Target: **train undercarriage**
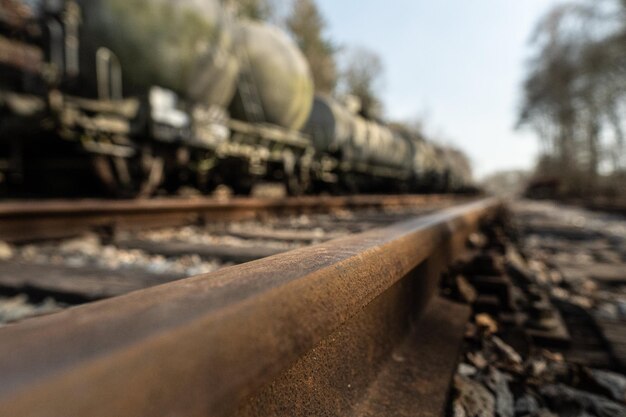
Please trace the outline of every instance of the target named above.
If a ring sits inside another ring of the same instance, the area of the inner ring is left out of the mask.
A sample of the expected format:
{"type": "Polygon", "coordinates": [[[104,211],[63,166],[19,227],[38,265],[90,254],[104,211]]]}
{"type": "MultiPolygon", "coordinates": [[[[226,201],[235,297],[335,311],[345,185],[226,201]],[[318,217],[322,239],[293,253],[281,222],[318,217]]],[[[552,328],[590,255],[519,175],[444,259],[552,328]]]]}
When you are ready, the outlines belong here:
{"type": "Polygon", "coordinates": [[[96,196],[106,194],[126,198],[146,197],[159,193],[173,194],[183,187],[190,186],[202,193],[209,193],[221,184],[227,184],[235,194],[249,194],[254,184],[261,182],[281,183],[291,196],[321,191],[339,194],[363,192],[398,192],[409,191],[407,174],[401,170],[342,162],[338,155],[317,155],[308,138],[301,133],[268,124],[254,124],[232,119],[218,109],[195,109],[190,112],[182,111],[172,92],[155,87],[145,99],[133,98],[110,100],[76,98],[53,91],[46,98],[10,93],[0,93],[0,129],[2,145],[0,151],[0,188],[3,194],[13,196],[96,196]]]}

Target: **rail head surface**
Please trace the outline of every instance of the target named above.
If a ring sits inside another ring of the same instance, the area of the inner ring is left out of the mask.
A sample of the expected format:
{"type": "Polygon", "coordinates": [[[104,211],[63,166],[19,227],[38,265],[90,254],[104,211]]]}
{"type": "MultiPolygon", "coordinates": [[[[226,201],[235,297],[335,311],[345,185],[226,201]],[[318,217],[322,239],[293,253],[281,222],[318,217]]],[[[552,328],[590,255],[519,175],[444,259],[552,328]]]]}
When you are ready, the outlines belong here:
{"type": "Polygon", "coordinates": [[[3,415],[36,416],[180,416],[231,415],[245,398],[270,382],[323,339],[395,284],[430,256],[436,248],[474,230],[480,220],[497,208],[497,200],[488,199],[462,205],[387,227],[164,285],[34,319],[0,329],[0,409],[3,415]]]}

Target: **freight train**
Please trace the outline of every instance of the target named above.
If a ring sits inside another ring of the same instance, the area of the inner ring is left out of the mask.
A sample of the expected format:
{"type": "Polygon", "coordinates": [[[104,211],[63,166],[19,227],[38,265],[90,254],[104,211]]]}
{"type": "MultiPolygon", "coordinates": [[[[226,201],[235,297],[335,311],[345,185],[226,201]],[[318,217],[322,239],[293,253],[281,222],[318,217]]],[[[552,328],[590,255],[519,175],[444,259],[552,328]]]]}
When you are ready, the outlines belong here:
{"type": "Polygon", "coordinates": [[[205,193],[224,183],[238,193],[248,193],[257,182],[282,182],[291,194],[315,192],[379,192],[458,191],[467,188],[472,178],[467,160],[461,153],[435,146],[413,131],[360,116],[358,101],[316,94],[307,60],[290,37],[278,28],[264,23],[237,19],[228,2],[213,0],[0,0],[0,187],[4,194],[79,189],[93,175],[107,191],[126,197],[147,196],[158,192],[173,192],[187,185],[205,193]]]}

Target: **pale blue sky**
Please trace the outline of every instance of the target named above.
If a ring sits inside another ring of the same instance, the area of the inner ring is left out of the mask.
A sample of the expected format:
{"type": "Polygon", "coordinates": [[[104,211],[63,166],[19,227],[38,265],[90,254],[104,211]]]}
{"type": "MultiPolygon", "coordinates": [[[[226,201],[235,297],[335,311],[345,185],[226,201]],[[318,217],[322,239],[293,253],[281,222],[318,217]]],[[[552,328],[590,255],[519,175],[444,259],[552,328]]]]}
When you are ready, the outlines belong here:
{"type": "Polygon", "coordinates": [[[386,72],[382,90],[387,114],[391,118],[402,120],[425,115],[430,132],[442,133],[447,140],[465,150],[471,156],[477,177],[502,169],[531,168],[539,148],[536,138],[529,132],[515,132],[514,128],[520,97],[520,86],[524,77],[525,62],[530,52],[528,41],[536,22],[548,8],[563,1],[553,0],[318,0],[318,4],[327,20],[329,36],[341,46],[362,45],[378,53],[384,62],[386,72]]]}

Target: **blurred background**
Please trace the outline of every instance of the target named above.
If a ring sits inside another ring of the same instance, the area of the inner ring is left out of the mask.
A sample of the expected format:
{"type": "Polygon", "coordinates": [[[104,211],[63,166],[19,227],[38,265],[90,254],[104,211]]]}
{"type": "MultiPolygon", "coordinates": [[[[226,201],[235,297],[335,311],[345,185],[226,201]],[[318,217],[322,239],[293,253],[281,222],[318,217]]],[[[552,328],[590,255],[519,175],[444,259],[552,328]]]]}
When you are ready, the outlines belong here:
{"type": "Polygon", "coordinates": [[[234,194],[248,195],[260,184],[280,184],[288,194],[421,193],[469,192],[480,188],[500,194],[567,199],[596,198],[621,199],[626,178],[625,124],[626,104],[626,0],[527,0],[523,2],[449,0],[444,2],[398,0],[390,4],[379,1],[283,0],[130,1],[42,0],[3,0],[0,11],[0,195],[23,197],[109,194],[119,197],[212,193],[224,187],[234,194]]]}
{"type": "Polygon", "coordinates": [[[321,91],[357,94],[375,113],[419,129],[430,139],[460,148],[470,156],[475,174],[490,190],[500,193],[517,193],[529,186],[532,195],[572,197],[595,196],[616,197],[625,191],[626,149],[624,143],[626,104],[626,2],[622,0],[532,0],[517,2],[455,0],[440,2],[399,0],[384,5],[379,1],[339,2],[328,0],[241,0],[241,12],[251,17],[267,19],[287,29],[295,38],[311,64],[317,87],[321,91]]]}

